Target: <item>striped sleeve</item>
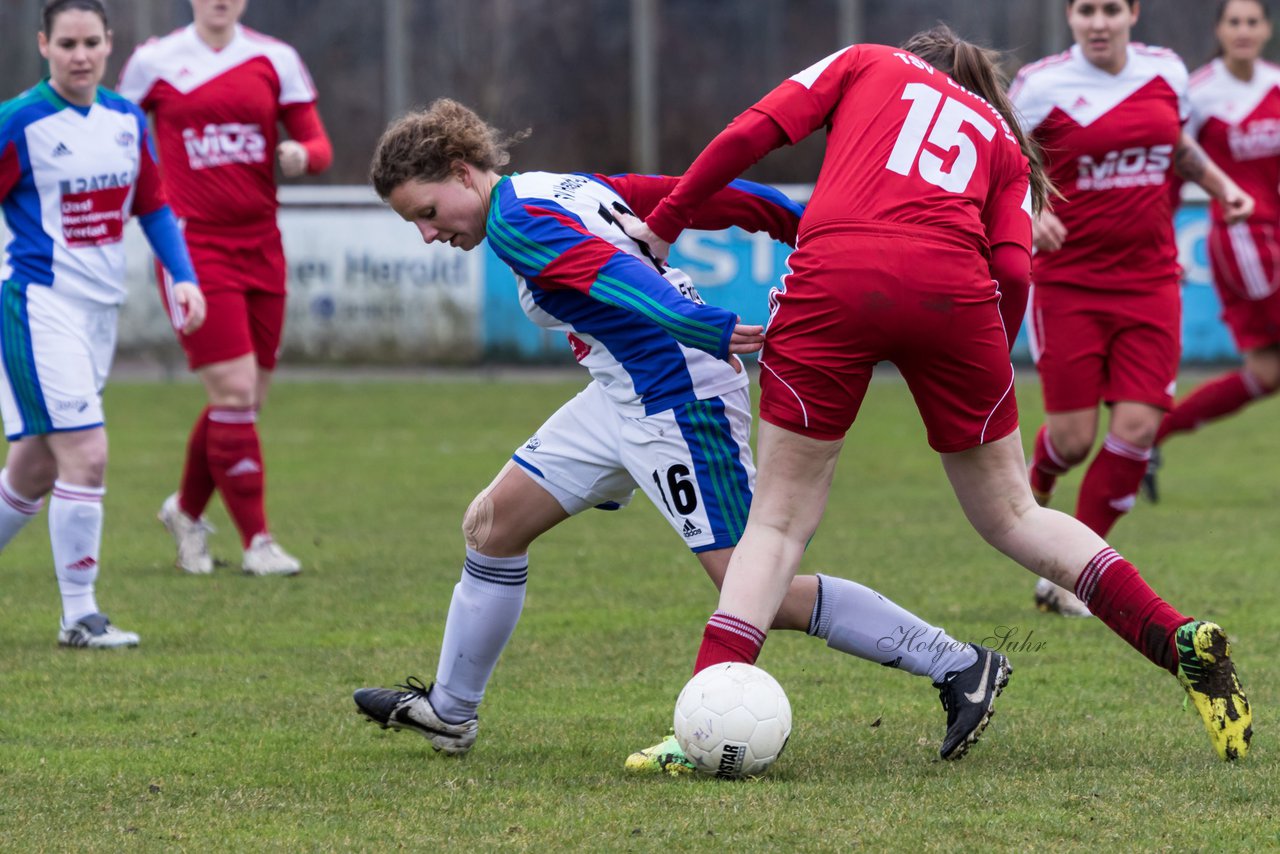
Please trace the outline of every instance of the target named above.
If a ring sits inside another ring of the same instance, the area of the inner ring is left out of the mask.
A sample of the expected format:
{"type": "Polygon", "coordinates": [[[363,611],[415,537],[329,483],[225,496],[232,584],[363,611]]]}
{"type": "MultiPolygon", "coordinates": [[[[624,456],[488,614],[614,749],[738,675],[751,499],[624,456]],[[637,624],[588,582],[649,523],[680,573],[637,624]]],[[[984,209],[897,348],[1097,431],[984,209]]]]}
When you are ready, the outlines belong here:
{"type": "Polygon", "coordinates": [[[722,357],[728,356],[728,346],[737,318],[733,313],[717,307],[695,303],[672,286],[654,267],[594,234],[576,216],[550,200],[521,199],[499,189],[488,219],[488,238],[496,254],[517,273],[544,289],[573,289],[610,306],[621,308],[661,327],[682,344],[722,357]]]}

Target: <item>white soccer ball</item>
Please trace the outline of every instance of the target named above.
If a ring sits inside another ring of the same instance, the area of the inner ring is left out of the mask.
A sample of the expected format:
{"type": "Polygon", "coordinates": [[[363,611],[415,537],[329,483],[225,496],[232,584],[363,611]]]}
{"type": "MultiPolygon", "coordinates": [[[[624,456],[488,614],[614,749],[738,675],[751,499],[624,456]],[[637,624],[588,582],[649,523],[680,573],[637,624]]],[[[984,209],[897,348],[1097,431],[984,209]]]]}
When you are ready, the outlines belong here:
{"type": "Polygon", "coordinates": [[[779,683],[763,669],[743,663],[723,663],[703,669],[687,683],[677,699],[674,717],[674,733],[683,751],[700,772],[729,779],[760,775],[768,769],[784,750],[791,731],[792,719],[789,701],[779,683]]]}

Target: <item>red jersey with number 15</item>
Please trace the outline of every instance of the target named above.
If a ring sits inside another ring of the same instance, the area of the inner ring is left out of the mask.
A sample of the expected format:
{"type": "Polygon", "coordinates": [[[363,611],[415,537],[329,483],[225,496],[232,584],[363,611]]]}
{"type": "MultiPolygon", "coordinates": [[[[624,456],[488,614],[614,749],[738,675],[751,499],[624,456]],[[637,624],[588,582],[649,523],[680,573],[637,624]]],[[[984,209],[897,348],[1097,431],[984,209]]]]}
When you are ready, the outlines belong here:
{"type": "Polygon", "coordinates": [[[277,205],[274,159],[283,111],[292,105],[313,104],[316,99],[315,88],[297,52],[289,45],[238,25],[231,43],[216,51],[199,38],[192,24],[163,38],[150,40],[137,49],[122,72],[119,91],[154,116],[162,179],[174,209],[184,220],[217,227],[241,227],[274,220],[277,205]]]}
{"type": "Polygon", "coordinates": [[[996,108],[913,54],[889,46],[862,44],[845,48],[788,79],[752,107],[774,119],[794,144],[825,124],[828,134],[824,163],[800,225],[799,242],[832,229],[846,232],[863,227],[925,228],[935,237],[986,253],[992,245],[1009,242],[1030,248],[1029,168],[1018,142],[996,108]]]}
{"type": "Polygon", "coordinates": [[[1064,197],[1053,201],[1053,211],[1068,231],[1060,250],[1035,254],[1032,277],[1037,287],[1048,285],[1107,291],[1148,291],[1177,285],[1179,274],[1170,187],[1173,160],[1187,113],[1187,71],[1180,58],[1169,50],[1130,43],[1124,68],[1114,75],[1089,63],[1078,46],[1022,68],[1009,93],[1023,120],[1023,127],[1042,146],[1051,180],[1064,197]]]}

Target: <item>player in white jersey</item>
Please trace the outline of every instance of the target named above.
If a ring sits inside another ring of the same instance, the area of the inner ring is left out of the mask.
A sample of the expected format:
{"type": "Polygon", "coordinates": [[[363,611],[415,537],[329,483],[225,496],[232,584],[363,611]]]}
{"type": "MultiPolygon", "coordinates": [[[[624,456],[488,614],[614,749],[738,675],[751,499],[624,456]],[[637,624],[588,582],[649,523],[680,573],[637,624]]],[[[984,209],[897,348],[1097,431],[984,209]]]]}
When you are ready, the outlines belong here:
{"type": "Polygon", "coordinates": [[[174,325],[187,335],[203,323],[205,304],[176,221],[164,200],[143,114],[133,104],[99,86],[112,41],[101,0],[49,0],[38,45],[49,63],[50,77],[0,107],[0,203],[13,238],[6,250],[7,273],[0,298],[0,411],[10,446],[0,478],[0,551],[32,519],[50,492],[49,527],[56,573],[64,607],[58,643],[75,647],[106,648],[138,645],[138,634],[118,630],[98,608],[94,591],[98,570],[107,446],[101,395],[114,352],[118,305],[125,299],[123,227],[136,214],[147,238],[176,281],[169,298],[174,325]]]}
{"type": "Polygon", "coordinates": [[[1208,244],[1213,281],[1222,305],[1222,317],[1243,357],[1243,366],[1206,381],[1181,400],[1164,416],[1156,437],[1156,448],[1143,481],[1144,491],[1153,502],[1158,498],[1155,472],[1160,463],[1159,449],[1167,438],[1230,415],[1280,390],[1280,67],[1263,60],[1261,54],[1272,33],[1269,5],[1261,0],[1223,0],[1218,5],[1215,29],[1220,55],[1192,75],[1190,85],[1190,118],[1186,129],[1220,167],[1256,199],[1256,208],[1247,222],[1228,224],[1220,204],[1211,205],[1208,244]]]}
{"type": "MultiPolygon", "coordinates": [[[[354,695],[359,711],[384,726],[417,730],[445,753],[464,753],[476,739],[476,713],[497,659],[514,630],[524,603],[530,545],[542,534],[585,509],[619,509],[641,488],[719,585],[747,518],[755,476],[749,443],[751,415],[747,376],[735,353],[753,351],[763,330],[739,324],[731,312],[702,303],[687,276],[656,261],[622,230],[619,217],[648,213],[676,182],[659,176],[529,173],[503,177],[495,171],[509,160],[497,133],[466,107],[443,98],[425,112],[410,114],[384,132],[371,172],[376,190],[429,241],[471,250],[485,239],[517,275],[520,302],[534,323],[568,333],[577,360],[592,374],[591,384],[549,418],[473,501],[463,519],[467,558],[449,610],[435,684],[430,688],[411,678],[401,690],[367,688],[354,695]]],[[[959,642],[866,587],[826,575],[798,578],[774,625],[819,636],[837,650],[932,678],[949,714],[941,756],[958,759],[976,739],[989,718],[989,705],[950,689],[959,674],[980,670],[981,647],[959,642]]],[[[716,229],[736,225],[794,244],[800,209],[773,189],[736,181],[696,210],[690,227],[716,229]]],[[[628,769],[642,771],[691,769],[673,738],[628,758],[628,769]]],[[[997,682],[1002,689],[1008,671],[1002,665],[997,682]]]]}

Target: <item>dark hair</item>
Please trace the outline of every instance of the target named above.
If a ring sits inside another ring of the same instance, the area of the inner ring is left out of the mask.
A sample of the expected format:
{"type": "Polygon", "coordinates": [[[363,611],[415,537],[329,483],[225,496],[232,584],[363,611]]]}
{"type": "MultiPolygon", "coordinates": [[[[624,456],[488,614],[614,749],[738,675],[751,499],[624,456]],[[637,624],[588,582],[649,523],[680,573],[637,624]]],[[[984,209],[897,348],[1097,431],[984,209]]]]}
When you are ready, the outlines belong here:
{"type": "Polygon", "coordinates": [[[1039,212],[1056,192],[1049,180],[1039,148],[1021,129],[1014,109],[1006,93],[1007,81],[1000,68],[1000,53],[962,40],[944,23],[916,34],[902,45],[903,49],[914,54],[953,78],[958,83],[991,104],[1005,120],[1030,164],[1030,185],[1033,210],[1039,212]]]}
{"type": "Polygon", "coordinates": [[[46,0],[42,11],[43,31],[47,37],[52,33],[54,22],[57,17],[64,12],[71,11],[84,11],[96,14],[101,18],[105,31],[110,29],[107,13],[102,0],[46,0]]]}
{"type": "Polygon", "coordinates": [[[376,147],[370,169],[370,179],[380,197],[387,198],[394,189],[410,180],[433,182],[445,180],[455,162],[462,161],[483,170],[495,170],[509,163],[508,146],[528,137],[529,131],[525,130],[506,138],[467,107],[452,99],[439,98],[426,109],[409,113],[392,122],[383,133],[376,147]]]}
{"type": "MultiPolygon", "coordinates": [[[[1233,0],[1219,0],[1215,16],[1215,27],[1223,22],[1228,5],[1233,0]]],[[[1270,21],[1271,15],[1269,4],[1266,0],[1249,0],[1249,2],[1254,2],[1261,8],[1264,19],[1270,21]]],[[[1225,54],[1225,50],[1219,41],[1216,45],[1211,58],[1222,58],[1225,54]]]]}

